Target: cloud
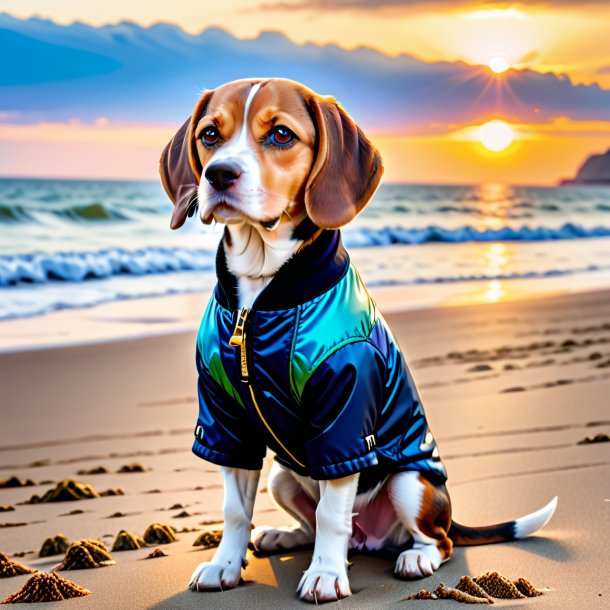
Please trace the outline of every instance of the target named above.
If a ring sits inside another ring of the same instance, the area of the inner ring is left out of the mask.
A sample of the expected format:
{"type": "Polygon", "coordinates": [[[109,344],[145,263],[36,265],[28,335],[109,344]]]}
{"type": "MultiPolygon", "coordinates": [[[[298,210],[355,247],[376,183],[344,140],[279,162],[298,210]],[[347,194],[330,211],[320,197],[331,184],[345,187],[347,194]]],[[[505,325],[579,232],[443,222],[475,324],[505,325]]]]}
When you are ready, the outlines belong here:
{"type": "Polygon", "coordinates": [[[272,11],[316,11],[325,10],[329,11],[350,10],[373,10],[383,8],[424,8],[428,7],[433,8],[440,7],[444,9],[479,8],[489,6],[495,8],[512,8],[516,6],[524,6],[573,7],[579,7],[585,5],[606,5],[606,0],[534,0],[530,2],[498,2],[498,0],[479,0],[475,2],[471,0],[457,0],[450,2],[446,0],[299,0],[291,1],[281,0],[276,2],[264,2],[259,5],[260,9],[272,11]]]}
{"type": "Polygon", "coordinates": [[[4,113],[19,113],[13,124],[64,123],[74,117],[90,125],[103,116],[110,124],[137,124],[178,125],[189,115],[203,89],[212,88],[230,80],[262,75],[293,78],[321,93],[334,95],[364,128],[385,136],[447,131],[454,125],[478,124],[492,118],[502,117],[515,122],[548,123],[561,116],[576,121],[610,121],[610,92],[595,85],[574,85],[567,76],[523,70],[495,76],[485,67],[456,62],[424,62],[405,54],[393,58],[371,49],[346,50],[333,45],[295,44],[281,33],[267,32],[245,41],[213,27],[194,37],[171,25],[159,24],[146,29],[130,22],[98,28],[79,23],[64,27],[42,19],[21,20],[0,14],[0,41],[9,41],[8,51],[18,47],[19,53],[11,53],[11,71],[0,71],[0,122],[4,113]],[[40,49],[45,47],[63,59],[50,70],[40,58],[40,49]]]}

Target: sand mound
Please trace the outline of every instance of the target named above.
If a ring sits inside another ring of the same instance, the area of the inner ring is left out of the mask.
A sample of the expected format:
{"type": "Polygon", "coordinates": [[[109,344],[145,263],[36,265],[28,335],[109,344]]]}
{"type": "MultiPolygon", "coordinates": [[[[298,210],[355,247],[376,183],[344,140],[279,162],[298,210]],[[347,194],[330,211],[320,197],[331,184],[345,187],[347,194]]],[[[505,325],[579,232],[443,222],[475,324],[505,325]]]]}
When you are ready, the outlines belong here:
{"type": "Polygon", "coordinates": [[[68,547],[63,562],[55,568],[56,571],[99,568],[114,564],[114,562],[104,543],[93,539],[82,539],[74,542],[68,547]]]}
{"type": "Polygon", "coordinates": [[[461,603],[480,604],[494,604],[493,600],[489,597],[478,597],[457,589],[449,588],[445,587],[443,583],[440,583],[434,591],[434,593],[438,599],[450,599],[461,603]]]}
{"type": "Polygon", "coordinates": [[[99,493],[100,497],[115,496],[121,496],[125,495],[123,490],[120,488],[112,488],[99,493]]]}
{"type": "Polygon", "coordinates": [[[29,603],[59,601],[66,599],[88,595],[90,591],[79,586],[55,573],[39,573],[29,579],[21,589],[4,600],[2,604],[15,603],[29,603]]]}
{"type": "Polygon", "coordinates": [[[0,552],[0,578],[6,578],[26,574],[36,573],[36,570],[23,565],[17,562],[12,561],[8,556],[0,552]]]}
{"type": "Polygon", "coordinates": [[[503,599],[519,599],[525,597],[509,579],[494,571],[483,574],[474,579],[475,583],[485,590],[486,593],[493,597],[503,599]]]}
{"type": "Polygon", "coordinates": [[[48,538],[43,542],[39,555],[41,557],[45,557],[65,553],[69,546],[69,541],[67,537],[61,533],[55,536],[48,538]]]}
{"type": "Polygon", "coordinates": [[[136,550],[145,547],[146,545],[145,541],[140,537],[133,534],[125,530],[121,530],[117,536],[112,547],[112,551],[119,551],[136,550]]]}
{"type": "Polygon", "coordinates": [[[165,557],[169,555],[161,549],[157,548],[149,554],[146,558],[149,559],[154,558],[165,557]]]}
{"type": "Polygon", "coordinates": [[[112,472],[106,467],[102,465],[90,469],[86,469],[77,471],[77,475],[89,475],[108,474],[112,472]]]}
{"type": "Polygon", "coordinates": [[[68,479],[59,482],[54,489],[49,490],[41,497],[37,495],[33,495],[29,500],[24,503],[28,504],[32,504],[52,502],[74,501],[99,497],[100,495],[93,487],[87,484],[79,482],[73,479],[68,479]]]}
{"type": "Polygon", "coordinates": [[[167,544],[174,542],[177,540],[175,532],[171,526],[158,523],[153,523],[146,530],[143,537],[145,542],[150,545],[167,544]]]}
{"type": "Polygon", "coordinates": [[[211,531],[205,531],[200,534],[194,542],[192,546],[201,546],[204,550],[207,549],[217,547],[220,543],[222,536],[223,530],[215,530],[211,531]]]}
{"type": "Polygon", "coordinates": [[[491,600],[492,599],[481,586],[476,583],[470,576],[462,576],[456,586],[456,589],[472,596],[491,600]]]}
{"type": "Polygon", "coordinates": [[[14,488],[19,487],[34,486],[35,482],[30,479],[26,479],[22,480],[16,476],[13,476],[6,480],[0,481],[0,488],[14,488]]]}
{"type": "Polygon", "coordinates": [[[442,583],[432,592],[426,589],[422,589],[415,594],[408,596],[403,600],[427,600],[450,599],[458,602],[478,604],[494,604],[493,598],[506,599],[519,599],[538,596],[544,594],[539,591],[526,578],[519,578],[513,582],[495,571],[485,573],[474,579],[469,576],[461,577],[455,589],[449,588],[442,583]]]}
{"type": "Polygon", "coordinates": [[[138,463],[133,463],[131,464],[124,465],[116,472],[121,473],[134,473],[145,472],[148,470],[144,466],[138,463]]]}

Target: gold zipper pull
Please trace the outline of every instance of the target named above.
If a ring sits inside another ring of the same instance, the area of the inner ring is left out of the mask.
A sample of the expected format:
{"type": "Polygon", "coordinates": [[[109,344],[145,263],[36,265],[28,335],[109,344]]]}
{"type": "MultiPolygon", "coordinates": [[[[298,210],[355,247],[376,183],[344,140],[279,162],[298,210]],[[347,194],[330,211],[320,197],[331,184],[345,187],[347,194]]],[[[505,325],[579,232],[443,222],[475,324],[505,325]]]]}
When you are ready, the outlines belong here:
{"type": "Polygon", "coordinates": [[[244,339],[244,328],[248,313],[249,313],[249,308],[243,307],[239,312],[236,324],[232,335],[229,341],[229,346],[236,347],[240,347],[244,339]]]}
{"type": "Polygon", "coordinates": [[[240,347],[240,365],[242,382],[248,383],[249,373],[248,369],[247,356],[246,337],[243,333],[243,338],[240,347]]]}

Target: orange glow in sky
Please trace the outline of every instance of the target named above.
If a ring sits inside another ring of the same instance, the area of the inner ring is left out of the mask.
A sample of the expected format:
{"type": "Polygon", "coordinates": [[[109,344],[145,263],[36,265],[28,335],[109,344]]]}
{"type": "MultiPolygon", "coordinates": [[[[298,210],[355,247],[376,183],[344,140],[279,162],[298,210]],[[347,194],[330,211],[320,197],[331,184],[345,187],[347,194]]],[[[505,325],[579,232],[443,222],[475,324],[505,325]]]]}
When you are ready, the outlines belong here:
{"type": "MultiPolygon", "coordinates": [[[[4,0],[3,10],[22,19],[37,15],[65,24],[79,20],[96,26],[128,19],[146,27],[161,21],[173,23],[194,34],[212,26],[222,28],[241,38],[255,38],[261,31],[278,30],[297,43],[335,44],[344,48],[371,47],[391,56],[404,53],[427,62],[463,62],[485,67],[489,89],[497,93],[497,107],[481,109],[481,115],[465,124],[421,124],[412,132],[366,131],[382,150],[386,167],[386,181],[440,183],[504,182],[514,184],[555,184],[560,178],[572,176],[589,154],[610,148],[610,122],[560,118],[523,124],[503,111],[502,100],[513,94],[509,85],[527,69],[566,75],[575,83],[595,83],[610,90],[610,48],[608,44],[609,3],[581,3],[517,2],[510,5],[462,1],[430,3],[374,3],[375,9],[363,9],[364,3],[346,1],[333,11],[330,3],[295,0],[226,0],[222,3],[194,3],[190,0],[158,1],[128,0],[84,3],[79,0],[56,0],[51,4],[34,0],[4,0]]],[[[101,116],[90,123],[41,121],[37,124],[10,123],[0,110],[0,146],[10,145],[10,153],[0,160],[0,175],[31,175],[34,166],[38,175],[94,177],[155,178],[157,157],[177,125],[117,124],[101,116]]],[[[370,100],[370,112],[376,112],[376,101],[370,100]]],[[[453,101],[448,87],[447,105],[453,101]]]]}

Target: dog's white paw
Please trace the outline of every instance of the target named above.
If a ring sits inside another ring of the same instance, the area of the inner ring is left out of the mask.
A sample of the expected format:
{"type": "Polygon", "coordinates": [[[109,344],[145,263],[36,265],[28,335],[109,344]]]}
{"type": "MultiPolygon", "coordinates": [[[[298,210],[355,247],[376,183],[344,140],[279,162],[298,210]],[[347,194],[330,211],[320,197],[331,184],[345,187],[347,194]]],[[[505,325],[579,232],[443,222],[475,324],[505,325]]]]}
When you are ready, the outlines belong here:
{"type": "Polygon", "coordinates": [[[297,589],[297,593],[300,598],[308,602],[317,603],[331,602],[339,600],[351,595],[347,571],[339,572],[310,568],[303,575],[297,589]]]}
{"type": "Polygon", "coordinates": [[[288,550],[307,545],[313,544],[314,540],[314,534],[312,530],[300,527],[291,529],[287,528],[283,529],[278,529],[267,526],[259,526],[253,530],[252,537],[252,542],[256,550],[265,553],[272,553],[284,550],[288,550]]]}
{"type": "Polygon", "coordinates": [[[234,588],[239,584],[241,576],[242,564],[239,560],[235,562],[229,562],[225,565],[209,562],[204,562],[198,565],[193,573],[189,582],[189,588],[194,591],[222,591],[234,588]]]}
{"type": "Polygon", "coordinates": [[[431,575],[438,569],[439,565],[432,561],[428,555],[422,549],[411,549],[405,551],[400,554],[396,562],[394,572],[397,577],[405,579],[420,579],[431,575]]]}

